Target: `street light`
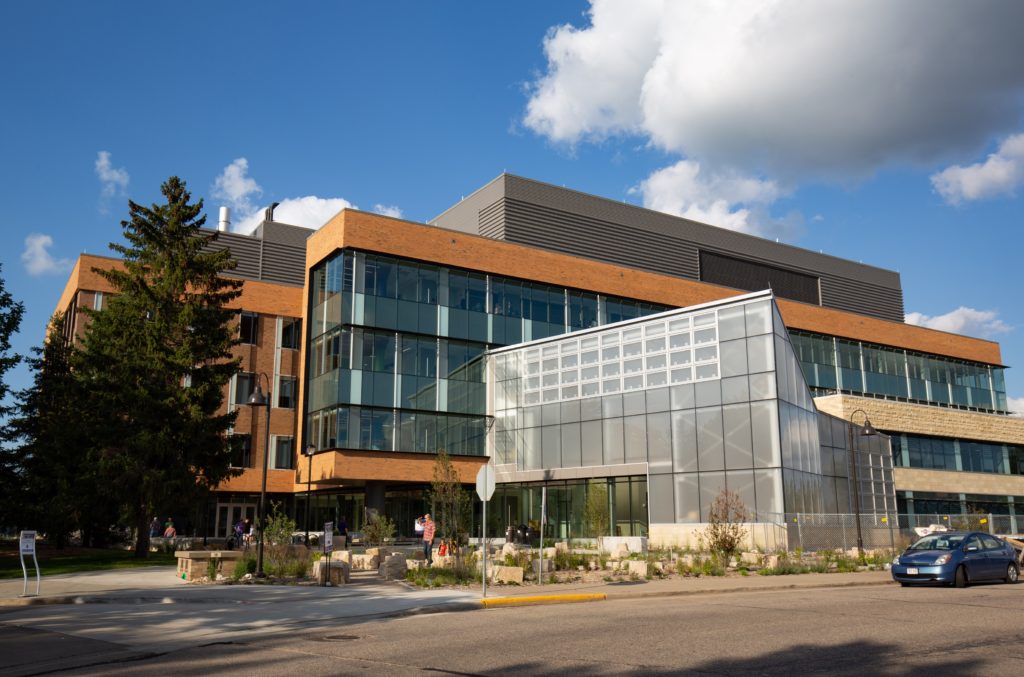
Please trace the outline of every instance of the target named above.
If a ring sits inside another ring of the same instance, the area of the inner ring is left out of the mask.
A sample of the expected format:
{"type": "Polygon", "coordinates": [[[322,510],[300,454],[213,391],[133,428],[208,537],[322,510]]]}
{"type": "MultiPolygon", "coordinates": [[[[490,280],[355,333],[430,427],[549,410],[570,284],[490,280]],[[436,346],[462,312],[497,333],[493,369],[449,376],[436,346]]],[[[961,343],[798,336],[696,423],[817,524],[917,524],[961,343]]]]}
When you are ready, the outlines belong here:
{"type": "Polygon", "coordinates": [[[860,490],[858,472],[858,466],[854,444],[853,428],[854,424],[854,416],[858,413],[864,414],[865,420],[858,436],[863,437],[877,436],[878,432],[871,424],[865,411],[861,409],[857,409],[850,414],[850,424],[848,428],[849,451],[854,497],[854,507],[856,523],[857,545],[859,555],[863,557],[863,544],[861,518],[860,490]]]}
{"type": "Polygon", "coordinates": [[[266,516],[266,487],[267,483],[270,429],[270,400],[271,396],[269,378],[265,373],[260,372],[257,376],[256,388],[248,400],[248,405],[254,408],[267,406],[262,469],[262,478],[259,507],[259,514],[256,577],[265,577],[263,565],[264,561],[264,535],[266,516]],[[260,378],[265,379],[269,388],[265,397],[260,386],[260,378]]]}
{"type": "Polygon", "coordinates": [[[309,546],[309,521],[311,509],[310,507],[311,501],[311,485],[312,463],[313,457],[316,451],[316,447],[313,443],[309,443],[306,448],[306,454],[308,458],[307,485],[307,496],[305,522],[306,529],[305,540],[306,545],[309,546]]]}

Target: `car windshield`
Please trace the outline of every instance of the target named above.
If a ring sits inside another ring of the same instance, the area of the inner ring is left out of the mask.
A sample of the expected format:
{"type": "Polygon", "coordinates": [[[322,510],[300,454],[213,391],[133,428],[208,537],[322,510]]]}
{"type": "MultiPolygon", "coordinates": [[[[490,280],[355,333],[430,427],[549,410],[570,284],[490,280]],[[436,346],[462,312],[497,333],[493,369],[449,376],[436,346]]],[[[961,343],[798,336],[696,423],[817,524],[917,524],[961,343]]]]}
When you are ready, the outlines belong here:
{"type": "Polygon", "coordinates": [[[952,535],[938,534],[924,537],[911,546],[909,550],[951,550],[956,548],[962,542],[964,537],[961,535],[952,535]]]}

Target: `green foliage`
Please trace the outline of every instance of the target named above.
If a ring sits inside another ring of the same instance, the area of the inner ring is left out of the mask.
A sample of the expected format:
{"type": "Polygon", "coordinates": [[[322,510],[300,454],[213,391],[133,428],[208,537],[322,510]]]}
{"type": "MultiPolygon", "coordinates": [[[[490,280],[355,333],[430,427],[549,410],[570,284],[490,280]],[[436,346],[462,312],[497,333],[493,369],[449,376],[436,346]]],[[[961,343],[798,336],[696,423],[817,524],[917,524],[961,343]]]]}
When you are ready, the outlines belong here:
{"type": "MultiPolygon", "coordinates": [[[[463,487],[461,479],[448,454],[444,449],[439,449],[434,466],[429,499],[434,508],[433,519],[437,525],[437,532],[442,540],[464,545],[468,542],[468,532],[472,514],[472,497],[463,487]]],[[[455,548],[455,559],[460,559],[460,548],[455,548]]]]}
{"type": "Polygon", "coordinates": [[[282,512],[279,503],[272,503],[272,513],[267,518],[267,523],[264,532],[265,541],[266,569],[268,574],[283,577],[295,577],[302,578],[306,576],[310,566],[308,551],[305,546],[295,546],[291,544],[291,537],[296,528],[295,521],[282,512]]]}
{"type": "Polygon", "coordinates": [[[218,570],[218,559],[210,558],[207,563],[207,578],[211,581],[215,581],[217,576],[218,570]]]}
{"type": "Polygon", "coordinates": [[[589,563],[591,558],[587,556],[565,551],[556,551],[554,559],[554,565],[557,570],[575,570],[580,566],[586,567],[589,563]]]}
{"type": "Polygon", "coordinates": [[[210,489],[237,472],[230,465],[230,446],[225,437],[237,413],[222,411],[224,387],[239,367],[230,351],[235,342],[232,324],[235,312],[226,305],[240,294],[241,282],[220,276],[235,265],[227,250],[203,251],[217,235],[203,233],[202,200],[194,205],[183,181],[173,176],[160,187],[166,203],[145,207],[129,201],[129,219],[122,222],[125,244],[111,243],[110,248],[122,257],[123,268],[95,269],[116,290],[104,311],[88,311],[92,321],[71,367],[85,391],[87,406],[78,419],[70,422],[81,436],[81,449],[105,486],[117,486],[120,506],[127,523],[137,529],[136,555],[143,557],[148,553],[149,521],[153,515],[200,502],[210,489]]]}
{"type": "Polygon", "coordinates": [[[524,550],[517,550],[514,554],[508,553],[505,555],[503,565],[510,567],[518,567],[528,569],[531,565],[531,552],[524,550]]]}
{"type": "Polygon", "coordinates": [[[719,555],[726,561],[738,551],[747,531],[744,525],[750,517],[745,505],[738,494],[727,489],[722,489],[711,505],[708,516],[708,524],[704,534],[711,552],[719,555]]]}
{"type": "Polygon", "coordinates": [[[11,351],[11,337],[18,331],[24,311],[23,304],[15,301],[11,294],[6,290],[4,279],[0,274],[0,496],[5,497],[0,503],[0,524],[10,525],[25,524],[24,516],[19,514],[21,507],[27,505],[22,478],[24,471],[22,464],[23,454],[9,443],[18,435],[9,427],[7,419],[14,411],[8,403],[9,387],[6,380],[7,373],[21,362],[21,357],[11,351]]]}
{"type": "Polygon", "coordinates": [[[583,512],[584,523],[592,536],[600,538],[609,534],[610,525],[609,498],[606,486],[598,483],[589,483],[587,487],[586,497],[583,512]]]}
{"type": "Polygon", "coordinates": [[[464,585],[476,583],[478,579],[477,574],[468,568],[463,567],[449,568],[426,567],[407,571],[406,580],[419,587],[428,588],[441,587],[445,585],[464,585]]]}
{"type": "Polygon", "coordinates": [[[364,538],[369,545],[379,545],[383,544],[389,539],[393,538],[396,531],[396,525],[391,519],[383,515],[375,515],[370,518],[364,526],[363,530],[364,538]]]}
{"type": "Polygon", "coordinates": [[[236,561],[235,567],[232,573],[232,580],[237,581],[247,574],[252,574],[256,572],[257,562],[254,548],[249,551],[245,552],[242,558],[236,561]]]}

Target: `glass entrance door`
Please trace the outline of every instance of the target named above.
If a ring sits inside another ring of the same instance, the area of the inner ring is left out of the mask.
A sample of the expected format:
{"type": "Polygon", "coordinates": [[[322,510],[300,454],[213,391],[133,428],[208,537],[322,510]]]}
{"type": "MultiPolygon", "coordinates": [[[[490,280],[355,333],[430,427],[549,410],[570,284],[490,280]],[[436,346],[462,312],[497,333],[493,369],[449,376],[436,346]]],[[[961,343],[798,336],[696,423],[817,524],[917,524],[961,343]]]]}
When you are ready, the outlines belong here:
{"type": "Polygon", "coordinates": [[[218,538],[226,538],[232,534],[234,526],[239,520],[249,519],[251,523],[255,523],[256,510],[257,506],[253,503],[218,503],[217,510],[217,516],[214,536],[218,538]]]}

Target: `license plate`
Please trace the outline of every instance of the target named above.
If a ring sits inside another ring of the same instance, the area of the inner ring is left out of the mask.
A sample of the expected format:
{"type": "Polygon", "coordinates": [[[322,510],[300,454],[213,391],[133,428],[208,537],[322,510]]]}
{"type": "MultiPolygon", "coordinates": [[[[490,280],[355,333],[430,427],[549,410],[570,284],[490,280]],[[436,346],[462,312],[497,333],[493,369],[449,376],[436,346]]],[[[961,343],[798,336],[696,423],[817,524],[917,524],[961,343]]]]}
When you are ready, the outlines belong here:
{"type": "Polygon", "coordinates": [[[906,571],[907,575],[918,575],[920,570],[916,567],[908,567],[906,571]]]}

